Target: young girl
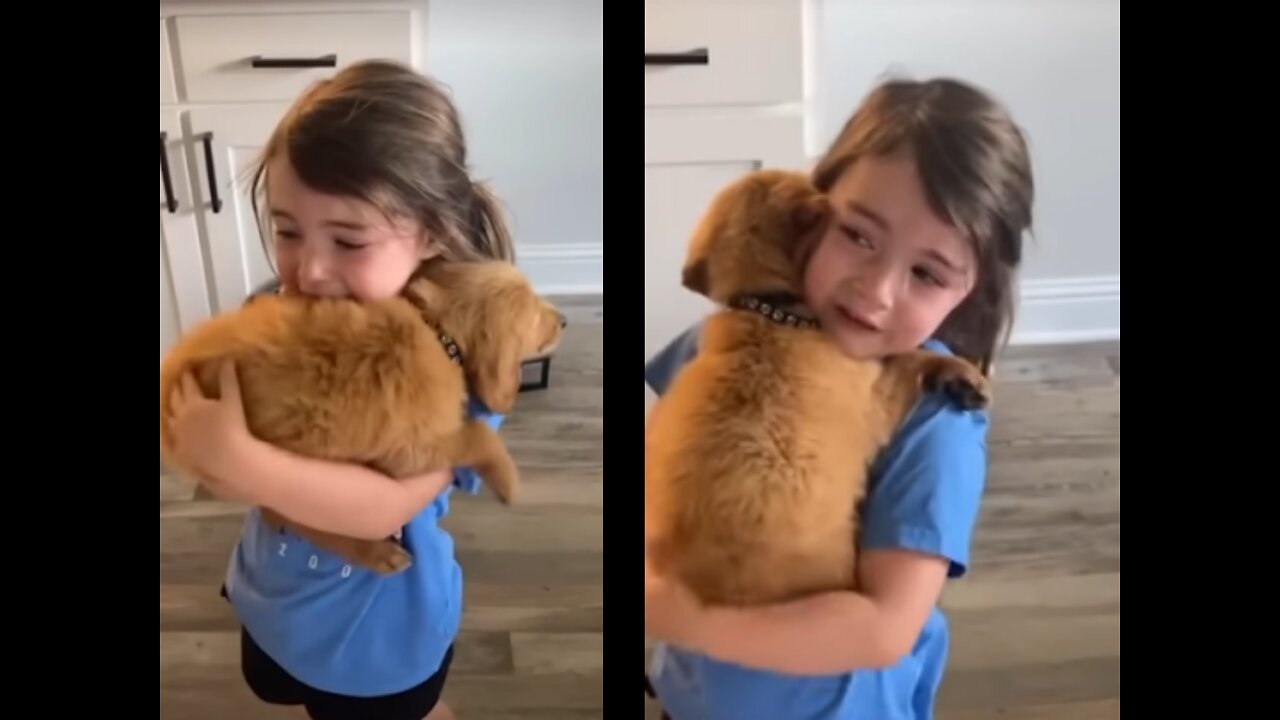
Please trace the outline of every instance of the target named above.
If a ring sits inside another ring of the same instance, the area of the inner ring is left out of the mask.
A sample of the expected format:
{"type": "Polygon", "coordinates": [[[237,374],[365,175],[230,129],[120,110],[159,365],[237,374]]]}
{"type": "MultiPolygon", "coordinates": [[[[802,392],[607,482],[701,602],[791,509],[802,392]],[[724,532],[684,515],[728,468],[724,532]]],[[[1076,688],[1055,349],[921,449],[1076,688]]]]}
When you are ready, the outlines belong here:
{"type": "MultiPolygon", "coordinates": [[[[247,430],[233,368],[225,369],[219,402],[189,391],[172,408],[177,444],[215,494],[274,509],[300,524],[370,540],[398,536],[415,561],[406,571],[384,578],[350,564],[294,535],[270,532],[256,510],[249,514],[231,558],[223,592],[242,622],[242,671],[251,690],[266,703],[299,706],[315,720],[416,720],[454,717],[440,700],[462,611],[461,575],[450,538],[437,524],[447,511],[450,484],[477,493],[480,484],[472,471],[440,472],[398,482],[361,467],[305,459],[256,441],[247,430]]],[[[394,63],[368,62],[349,67],[300,97],[267,142],[253,185],[264,188],[282,293],[377,300],[398,294],[424,262],[440,257],[456,260],[512,258],[510,240],[492,198],[469,178],[463,135],[451,101],[434,83],[394,63]]],[[[495,427],[500,419],[473,402],[472,413],[487,416],[495,427]]]]}
{"type": "MultiPolygon", "coordinates": [[[[660,641],[649,676],[659,702],[673,720],[810,720],[844,718],[930,719],[947,654],[949,630],[936,604],[946,579],[964,574],[986,470],[986,414],[959,410],[938,394],[922,401],[874,467],[868,497],[862,509],[858,592],[834,592],[761,609],[701,608],[686,589],[646,568],[646,632],[660,641]]],[[[837,220],[812,251],[803,272],[803,293],[827,333],[852,357],[876,358],[922,346],[972,359],[986,369],[1011,318],[1013,274],[1020,261],[1022,237],[1031,224],[1033,185],[1029,156],[1021,133],[1002,108],[980,91],[957,81],[888,82],[872,92],[846,125],[812,175],[837,208],[837,220]]],[[[696,351],[697,327],[677,339],[646,366],[646,381],[659,395],[696,351]]]]}

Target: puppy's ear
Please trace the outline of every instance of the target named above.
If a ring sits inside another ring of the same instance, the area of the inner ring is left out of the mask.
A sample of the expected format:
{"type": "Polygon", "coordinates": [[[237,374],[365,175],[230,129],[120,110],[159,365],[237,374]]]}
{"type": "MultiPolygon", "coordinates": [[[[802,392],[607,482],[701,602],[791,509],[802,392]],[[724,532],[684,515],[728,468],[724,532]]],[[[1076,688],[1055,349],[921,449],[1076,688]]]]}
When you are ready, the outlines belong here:
{"type": "Polygon", "coordinates": [[[800,202],[793,211],[793,218],[797,229],[807,236],[811,234],[820,234],[824,232],[833,214],[828,199],[823,195],[812,195],[800,202]]]}
{"type": "Polygon", "coordinates": [[[825,196],[815,195],[804,200],[793,211],[795,226],[800,234],[793,248],[792,261],[795,268],[804,268],[808,263],[809,258],[819,242],[827,231],[834,217],[829,201],[825,196]]]}
{"type": "Polygon", "coordinates": [[[492,412],[503,414],[510,413],[515,403],[521,380],[521,347],[520,336],[516,331],[491,334],[485,344],[484,356],[475,358],[472,381],[473,390],[483,404],[492,412]]]}
{"type": "Polygon", "coordinates": [[[710,290],[708,262],[704,257],[691,262],[684,267],[682,277],[682,284],[687,290],[706,296],[710,290]]]}

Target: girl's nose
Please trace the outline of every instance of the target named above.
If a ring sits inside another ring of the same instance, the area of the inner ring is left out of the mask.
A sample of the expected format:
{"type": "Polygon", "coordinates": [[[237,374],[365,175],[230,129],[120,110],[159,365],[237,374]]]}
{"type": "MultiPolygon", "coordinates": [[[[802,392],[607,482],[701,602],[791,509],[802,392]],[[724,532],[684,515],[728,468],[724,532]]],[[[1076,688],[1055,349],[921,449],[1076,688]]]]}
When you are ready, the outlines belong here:
{"type": "Polygon", "coordinates": [[[327,260],[322,253],[314,252],[304,252],[298,270],[298,285],[306,292],[315,290],[326,283],[331,275],[327,260]]]}
{"type": "Polygon", "coordinates": [[[895,295],[896,281],[893,273],[882,267],[869,268],[854,282],[854,293],[863,310],[867,312],[881,312],[889,310],[892,306],[895,295]]]}

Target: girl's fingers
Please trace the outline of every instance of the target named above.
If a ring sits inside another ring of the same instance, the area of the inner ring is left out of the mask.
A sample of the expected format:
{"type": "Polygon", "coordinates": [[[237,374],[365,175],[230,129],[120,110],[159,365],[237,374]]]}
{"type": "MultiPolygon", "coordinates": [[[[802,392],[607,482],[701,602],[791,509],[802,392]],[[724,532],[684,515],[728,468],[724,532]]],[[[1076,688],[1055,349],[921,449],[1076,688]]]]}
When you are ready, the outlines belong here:
{"type": "Polygon", "coordinates": [[[235,363],[231,360],[223,361],[220,371],[220,396],[223,401],[231,401],[240,402],[238,380],[235,363]]]}
{"type": "Polygon", "coordinates": [[[181,380],[171,389],[170,401],[167,409],[171,422],[175,416],[178,415],[184,402],[184,384],[181,380]]]}
{"type": "Polygon", "coordinates": [[[182,387],[185,398],[195,399],[204,397],[191,372],[189,371],[183,374],[182,381],[182,387]]]}

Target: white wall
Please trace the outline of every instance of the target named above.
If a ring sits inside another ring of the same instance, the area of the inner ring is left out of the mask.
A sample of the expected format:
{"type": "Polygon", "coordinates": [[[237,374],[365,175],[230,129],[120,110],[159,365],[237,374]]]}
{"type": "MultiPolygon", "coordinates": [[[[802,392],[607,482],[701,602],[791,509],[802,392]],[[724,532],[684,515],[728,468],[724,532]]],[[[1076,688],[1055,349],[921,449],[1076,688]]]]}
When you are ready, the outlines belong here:
{"type": "Polygon", "coordinates": [[[982,85],[1002,100],[1029,134],[1038,189],[1036,237],[1028,246],[1017,342],[1119,338],[1120,215],[1120,0],[819,0],[814,18],[815,45],[811,101],[810,155],[819,155],[869,88],[887,72],[916,76],[953,75],[982,85]]]}
{"type": "Polygon", "coordinates": [[[516,238],[518,262],[545,293],[602,292],[603,236],[603,0],[429,0],[426,15],[426,70],[451,87],[467,132],[475,176],[489,180],[506,205],[516,238]]]}

